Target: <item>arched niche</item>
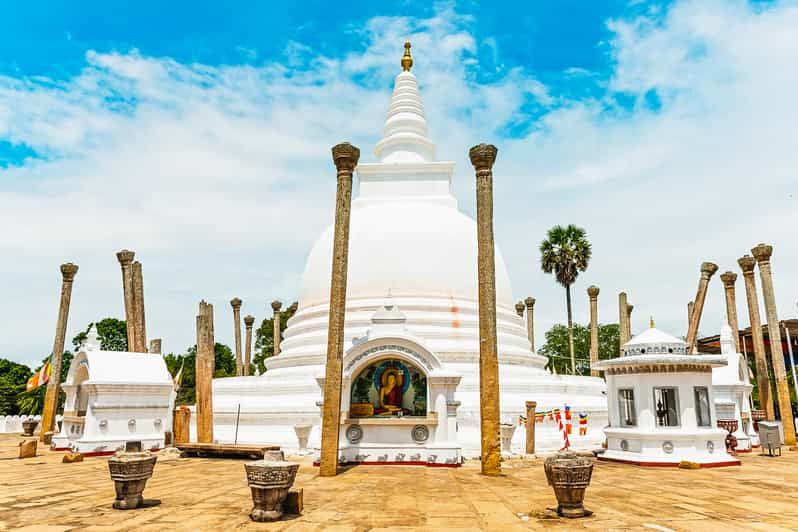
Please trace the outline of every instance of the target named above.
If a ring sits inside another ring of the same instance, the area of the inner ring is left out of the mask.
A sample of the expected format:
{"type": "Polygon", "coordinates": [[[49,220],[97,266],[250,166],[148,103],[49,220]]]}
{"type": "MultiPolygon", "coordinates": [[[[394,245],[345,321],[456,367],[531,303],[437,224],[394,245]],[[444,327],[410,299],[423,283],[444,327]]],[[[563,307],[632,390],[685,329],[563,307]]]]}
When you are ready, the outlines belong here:
{"type": "Polygon", "coordinates": [[[427,375],[423,369],[412,361],[395,353],[386,352],[383,356],[360,366],[351,378],[349,418],[380,417],[427,416],[429,393],[427,375]]]}

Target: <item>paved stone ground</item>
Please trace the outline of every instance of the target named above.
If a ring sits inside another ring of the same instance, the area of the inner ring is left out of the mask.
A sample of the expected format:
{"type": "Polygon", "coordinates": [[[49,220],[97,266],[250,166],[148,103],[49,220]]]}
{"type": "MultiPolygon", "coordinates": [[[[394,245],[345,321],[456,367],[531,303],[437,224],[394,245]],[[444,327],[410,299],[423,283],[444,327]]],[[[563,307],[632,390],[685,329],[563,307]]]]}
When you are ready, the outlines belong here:
{"type": "Polygon", "coordinates": [[[305,510],[303,515],[272,524],[253,524],[247,516],[251,506],[242,460],[188,458],[156,464],[154,475],[147,485],[145,497],[161,499],[160,506],[125,512],[111,509],[114,493],[105,458],[87,458],[83,463],[61,464],[61,454],[46,450],[33,459],[16,459],[18,435],[0,435],[0,529],[47,530],[232,530],[245,528],[271,530],[445,530],[587,529],[606,530],[798,530],[798,452],[786,452],[780,459],[744,454],[742,467],[695,470],[649,468],[597,462],[585,505],[596,512],[590,519],[562,520],[545,509],[556,504],[552,492],[546,484],[541,460],[512,460],[504,463],[504,477],[492,478],[480,476],[478,463],[472,462],[458,469],[399,466],[362,466],[352,468],[335,478],[320,478],[311,463],[304,458],[295,484],[305,490],[305,510]]]}

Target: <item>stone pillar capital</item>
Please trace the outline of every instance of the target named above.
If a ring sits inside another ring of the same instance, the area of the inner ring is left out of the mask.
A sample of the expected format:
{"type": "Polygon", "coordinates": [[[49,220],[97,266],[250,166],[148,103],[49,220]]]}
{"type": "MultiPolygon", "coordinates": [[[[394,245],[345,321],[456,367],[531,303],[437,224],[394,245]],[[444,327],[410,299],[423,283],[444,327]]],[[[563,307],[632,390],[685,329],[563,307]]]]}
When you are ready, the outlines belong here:
{"type": "Polygon", "coordinates": [[[772,246],[762,243],[761,243],[755,247],[750,250],[756,262],[760,264],[769,263],[773,250],[772,246]]]}
{"type": "Polygon", "coordinates": [[[728,289],[733,288],[737,278],[737,274],[730,271],[726,271],[719,276],[725,288],[728,289]]]}
{"type": "Polygon", "coordinates": [[[591,286],[587,288],[587,295],[588,293],[590,299],[594,299],[598,297],[600,291],[599,287],[595,286],[596,285],[591,285],[591,286]]]}
{"type": "Polygon", "coordinates": [[[527,297],[524,301],[527,308],[530,309],[534,308],[535,302],[536,304],[536,299],[532,297],[527,297]]]}
{"type": "Polygon", "coordinates": [[[78,265],[71,263],[65,263],[60,266],[60,270],[62,274],[63,282],[72,282],[79,268],[78,265]]]}
{"type": "Polygon", "coordinates": [[[718,270],[718,266],[711,262],[703,262],[700,269],[702,278],[707,279],[711,278],[718,270]]]}
{"type": "Polygon", "coordinates": [[[124,249],[116,253],[117,258],[120,264],[124,266],[130,265],[133,261],[135,256],[135,252],[128,250],[124,249]]]}
{"type": "Polygon", "coordinates": [[[237,310],[241,308],[242,304],[242,300],[239,298],[235,297],[230,301],[231,307],[235,310],[237,310]]]}
{"type": "Polygon", "coordinates": [[[298,307],[298,302],[295,301],[295,302],[290,305],[287,309],[286,311],[291,313],[295,313],[297,311],[298,307]]]}
{"type": "Polygon", "coordinates": [[[347,142],[346,142],[335,145],[332,149],[332,154],[334,163],[338,171],[343,171],[352,172],[357,165],[359,160],[360,152],[359,148],[347,142]]]}
{"type": "Polygon", "coordinates": [[[627,311],[630,315],[631,314],[634,308],[634,305],[630,304],[627,304],[627,311]]]}
{"type": "Polygon", "coordinates": [[[517,313],[519,317],[523,316],[524,310],[525,310],[525,306],[523,302],[520,301],[515,304],[515,308],[517,313]]]}
{"type": "Polygon", "coordinates": [[[742,257],[738,259],[738,264],[742,270],[744,276],[753,275],[754,269],[756,265],[756,259],[747,254],[742,257]]]}
{"type": "Polygon", "coordinates": [[[243,318],[245,325],[247,328],[251,328],[253,326],[255,319],[252,315],[248,315],[243,318]]]}
{"type": "Polygon", "coordinates": [[[496,159],[497,154],[497,150],[496,146],[489,144],[482,143],[469,149],[469,157],[472,164],[477,171],[482,170],[491,170],[496,159]]]}
{"type": "Polygon", "coordinates": [[[274,312],[276,313],[280,311],[282,307],[282,302],[276,300],[271,302],[271,306],[274,312]]]}

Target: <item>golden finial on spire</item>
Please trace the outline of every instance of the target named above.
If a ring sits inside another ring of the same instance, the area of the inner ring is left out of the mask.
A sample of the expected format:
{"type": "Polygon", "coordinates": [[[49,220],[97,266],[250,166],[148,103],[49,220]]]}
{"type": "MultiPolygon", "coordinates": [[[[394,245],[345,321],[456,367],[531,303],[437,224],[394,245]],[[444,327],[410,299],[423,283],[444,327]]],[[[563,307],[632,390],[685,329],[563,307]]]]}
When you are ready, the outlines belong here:
{"type": "Polygon", "coordinates": [[[654,320],[652,315],[650,318],[650,328],[655,328],[655,325],[654,320]]]}
{"type": "Polygon", "coordinates": [[[404,71],[410,71],[413,64],[413,60],[410,53],[411,44],[408,39],[404,44],[405,51],[401,61],[401,65],[404,71]]]}

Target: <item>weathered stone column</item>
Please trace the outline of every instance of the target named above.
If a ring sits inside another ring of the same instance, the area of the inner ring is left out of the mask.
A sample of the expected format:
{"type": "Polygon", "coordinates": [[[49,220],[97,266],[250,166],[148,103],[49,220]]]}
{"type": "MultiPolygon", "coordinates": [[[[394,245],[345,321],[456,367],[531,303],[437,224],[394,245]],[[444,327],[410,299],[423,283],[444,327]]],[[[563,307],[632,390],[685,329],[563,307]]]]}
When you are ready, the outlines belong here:
{"type": "Polygon", "coordinates": [[[135,351],[134,347],[135,343],[135,314],[133,292],[132,270],[131,266],[136,253],[128,250],[120,250],[116,255],[121,267],[123,286],[123,291],[127,336],[127,351],[135,351]]]}
{"type": "Polygon", "coordinates": [[[273,353],[275,357],[280,353],[281,333],[281,312],[282,302],[275,300],[271,304],[273,311],[273,353]]]}
{"type": "Polygon", "coordinates": [[[212,380],[215,368],[215,349],[213,315],[213,306],[202,300],[199,305],[199,314],[197,318],[197,341],[196,368],[195,377],[197,442],[202,443],[213,443],[213,437],[212,380]]]}
{"type": "Polygon", "coordinates": [[[47,385],[42,417],[42,424],[40,432],[40,440],[44,441],[46,433],[54,431],[60,388],[62,360],[73,282],[78,269],[77,265],[70,263],[65,263],[60,266],[62,277],[61,295],[52,354],[50,359],[51,367],[51,374],[47,385]]]}
{"type": "Polygon", "coordinates": [[[587,288],[587,293],[589,297],[590,307],[590,354],[591,376],[600,377],[600,370],[594,369],[599,360],[598,352],[599,342],[598,319],[598,307],[597,300],[600,290],[598,287],[593,285],[587,288]]]}
{"type": "Polygon", "coordinates": [[[743,353],[740,345],[739,328],[736,303],[735,286],[737,274],[730,271],[727,271],[719,275],[724,287],[725,298],[727,317],[727,321],[733,332],[733,337],[735,344],[735,349],[737,353],[743,353]]]}
{"type": "Polygon", "coordinates": [[[767,420],[775,420],[775,410],[771,392],[761,323],[754,271],[756,260],[749,255],[745,255],[737,261],[743,273],[751,328],[756,370],[756,377],[758,388],[760,408],[766,410],[767,420]]]}
{"type": "Polygon", "coordinates": [[[689,326],[694,306],[694,302],[690,301],[687,306],[688,327],[689,330],[689,326]]]}
{"type": "Polygon", "coordinates": [[[523,317],[525,308],[524,302],[520,301],[515,304],[515,308],[516,312],[519,317],[523,317]]]}
{"type": "Polygon", "coordinates": [[[535,423],[536,401],[525,401],[526,411],[526,454],[535,454],[535,429],[536,421],[535,423]]]}
{"type": "Polygon", "coordinates": [[[632,325],[631,327],[632,319],[632,313],[635,305],[627,304],[627,316],[625,324],[626,326],[626,337],[631,340],[632,336],[632,325]]]}
{"type": "Polygon", "coordinates": [[[775,378],[779,407],[784,433],[784,443],[788,446],[796,446],[795,424],[790,401],[789,387],[786,378],[786,371],[775,297],[770,259],[773,251],[772,245],[760,244],[754,247],[751,251],[758,264],[759,268],[766,314],[772,366],[775,378]]]}
{"type": "Polygon", "coordinates": [[[235,353],[236,367],[236,375],[240,376],[244,375],[243,370],[241,340],[241,330],[240,311],[242,303],[241,299],[236,297],[230,301],[233,310],[234,324],[235,353]]]}
{"type": "Polygon", "coordinates": [[[244,321],[246,330],[245,349],[245,356],[243,368],[243,373],[246,377],[250,375],[251,358],[252,340],[252,330],[255,319],[253,316],[249,315],[244,317],[244,321]]]}
{"type": "Polygon", "coordinates": [[[493,176],[492,169],[498,151],[494,145],[480,144],[470,148],[469,156],[476,173],[477,226],[478,248],[478,288],[480,343],[480,405],[481,439],[481,470],[484,475],[497,475],[501,473],[500,416],[500,407],[496,316],[495,259],[493,224],[493,176]]]}
{"type": "Polygon", "coordinates": [[[619,345],[619,356],[623,356],[623,346],[630,340],[628,323],[629,318],[627,298],[627,295],[624,291],[619,294],[619,334],[620,338],[619,345]]]}
{"type": "Polygon", "coordinates": [[[532,297],[527,297],[524,302],[526,306],[527,318],[527,331],[532,351],[535,351],[534,319],[534,307],[536,299],[532,297]]]}
{"type": "Polygon", "coordinates": [[[135,348],[133,351],[141,353],[147,352],[145,309],[144,300],[142,264],[138,261],[134,261],[131,266],[132,272],[133,302],[134,311],[135,341],[135,348]]]}
{"type": "Polygon", "coordinates": [[[149,348],[148,352],[152,354],[162,354],[162,340],[160,339],[152,339],[150,342],[149,348]]]}
{"type": "Polygon", "coordinates": [[[357,165],[360,153],[358,148],[348,143],[341,143],[332,148],[333,160],[337,170],[337,188],[331,280],[331,291],[329,308],[328,339],[322,414],[322,425],[320,463],[320,476],[333,476],[337,474],[342,376],[342,367],[346,298],[349,238],[353,170],[357,165]]]}
{"type": "Polygon", "coordinates": [[[709,262],[704,262],[701,266],[701,273],[694,303],[694,307],[690,317],[690,321],[687,334],[686,341],[688,345],[688,353],[696,353],[696,339],[705,300],[708,284],[711,277],[719,269],[716,264],[709,262]]]}

